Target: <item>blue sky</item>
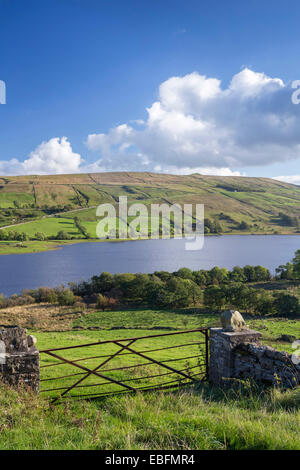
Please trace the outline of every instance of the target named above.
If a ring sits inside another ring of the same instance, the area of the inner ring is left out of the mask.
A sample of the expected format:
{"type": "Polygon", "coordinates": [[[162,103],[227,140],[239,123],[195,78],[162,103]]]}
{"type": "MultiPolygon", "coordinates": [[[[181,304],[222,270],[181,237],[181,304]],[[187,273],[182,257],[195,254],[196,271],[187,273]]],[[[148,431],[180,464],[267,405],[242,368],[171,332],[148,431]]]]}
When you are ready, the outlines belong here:
{"type": "Polygon", "coordinates": [[[87,171],[130,170],[165,171],[173,173],[188,173],[196,171],[257,176],[288,176],[287,181],[300,182],[300,106],[291,104],[291,82],[300,78],[299,58],[300,42],[300,3],[293,0],[283,3],[278,1],[168,0],[42,0],[0,0],[0,79],[6,82],[6,105],[0,105],[0,174],[87,171]]]}

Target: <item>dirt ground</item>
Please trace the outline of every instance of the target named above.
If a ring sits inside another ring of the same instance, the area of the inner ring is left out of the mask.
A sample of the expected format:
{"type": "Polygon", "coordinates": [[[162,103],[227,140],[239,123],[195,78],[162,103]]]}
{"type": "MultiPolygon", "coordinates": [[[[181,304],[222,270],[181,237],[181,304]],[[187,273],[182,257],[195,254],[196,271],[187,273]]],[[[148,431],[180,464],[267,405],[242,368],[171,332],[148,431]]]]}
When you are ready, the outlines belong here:
{"type": "Polygon", "coordinates": [[[33,304],[0,309],[0,325],[16,325],[31,329],[36,329],[44,331],[64,331],[72,329],[71,325],[74,320],[81,317],[83,311],[75,307],[65,307],[44,303],[39,304],[33,304]]]}

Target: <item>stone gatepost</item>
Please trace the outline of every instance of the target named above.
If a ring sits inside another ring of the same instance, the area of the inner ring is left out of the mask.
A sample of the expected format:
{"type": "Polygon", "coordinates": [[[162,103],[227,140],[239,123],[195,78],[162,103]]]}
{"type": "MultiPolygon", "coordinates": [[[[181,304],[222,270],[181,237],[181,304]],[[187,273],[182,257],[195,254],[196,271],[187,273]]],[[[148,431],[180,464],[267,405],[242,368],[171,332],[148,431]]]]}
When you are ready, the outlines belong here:
{"type": "Polygon", "coordinates": [[[227,382],[231,378],[235,378],[235,350],[238,345],[245,343],[250,343],[259,345],[262,336],[261,333],[252,330],[246,329],[239,331],[226,331],[226,329],[218,328],[210,328],[210,356],[209,379],[212,384],[221,385],[227,382]]]}
{"type": "Polygon", "coordinates": [[[39,359],[39,353],[35,345],[36,341],[33,336],[27,336],[27,329],[16,326],[0,326],[0,382],[2,382],[16,388],[21,385],[25,385],[35,392],[39,391],[40,370],[39,359]]]}

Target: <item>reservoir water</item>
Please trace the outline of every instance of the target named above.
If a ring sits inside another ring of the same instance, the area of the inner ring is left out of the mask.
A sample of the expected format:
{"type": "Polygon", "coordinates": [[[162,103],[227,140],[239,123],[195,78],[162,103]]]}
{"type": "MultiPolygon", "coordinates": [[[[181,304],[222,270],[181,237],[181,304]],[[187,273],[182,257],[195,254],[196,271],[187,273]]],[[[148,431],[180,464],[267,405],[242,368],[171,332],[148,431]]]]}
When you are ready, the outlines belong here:
{"type": "Polygon", "coordinates": [[[300,248],[300,236],[271,235],[267,236],[255,235],[233,235],[229,236],[213,236],[205,237],[204,248],[198,251],[185,251],[185,239],[148,240],[121,242],[90,242],[64,246],[57,250],[32,254],[4,255],[0,257],[0,293],[7,295],[20,292],[26,288],[36,288],[42,286],[53,287],[73,281],[87,280],[92,276],[107,271],[113,273],[136,272],[150,273],[157,270],[175,271],[182,267],[187,267],[193,270],[204,269],[210,269],[215,266],[224,267],[230,269],[237,265],[242,266],[247,264],[254,265],[259,264],[268,268],[274,273],[276,267],[292,259],[295,251],[300,248]]]}

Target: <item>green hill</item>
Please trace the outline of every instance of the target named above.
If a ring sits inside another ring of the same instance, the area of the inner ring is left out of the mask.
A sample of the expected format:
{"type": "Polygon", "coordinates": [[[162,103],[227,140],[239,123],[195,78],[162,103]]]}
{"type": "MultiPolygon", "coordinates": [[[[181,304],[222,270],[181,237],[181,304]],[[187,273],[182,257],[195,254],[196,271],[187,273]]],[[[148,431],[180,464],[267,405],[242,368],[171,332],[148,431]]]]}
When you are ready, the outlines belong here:
{"type": "MultiPolygon", "coordinates": [[[[146,204],[157,203],[200,203],[205,205],[205,217],[218,227],[218,233],[297,233],[299,229],[300,187],[266,178],[204,176],[197,174],[182,176],[136,172],[117,172],[111,173],[5,177],[0,177],[0,227],[14,225],[13,230],[26,233],[32,238],[37,231],[42,232],[47,236],[54,236],[60,230],[68,232],[72,238],[84,238],[74,221],[77,216],[90,236],[94,239],[96,222],[95,206],[107,202],[116,204],[120,195],[127,195],[128,203],[141,202],[146,204]],[[26,220],[27,224],[15,225],[26,220]]],[[[208,222],[207,232],[214,231],[208,222]]]]}

